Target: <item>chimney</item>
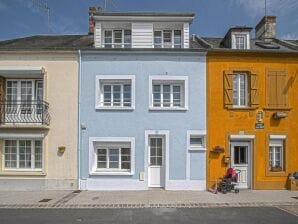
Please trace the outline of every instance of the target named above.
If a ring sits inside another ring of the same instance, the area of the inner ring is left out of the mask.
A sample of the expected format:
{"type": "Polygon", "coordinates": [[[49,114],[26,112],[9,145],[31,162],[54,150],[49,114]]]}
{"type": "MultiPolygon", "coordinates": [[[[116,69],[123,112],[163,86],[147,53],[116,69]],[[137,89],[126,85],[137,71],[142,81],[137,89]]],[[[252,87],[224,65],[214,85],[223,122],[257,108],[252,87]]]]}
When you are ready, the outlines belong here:
{"type": "Polygon", "coordinates": [[[93,17],[95,12],[103,11],[102,10],[99,6],[98,8],[94,6],[90,6],[89,9],[89,34],[93,34],[94,33],[95,23],[94,19],[93,17]]]}
{"type": "Polygon", "coordinates": [[[256,25],[255,30],[256,39],[267,41],[271,41],[272,39],[276,38],[276,16],[264,16],[258,24],[256,25]]]}

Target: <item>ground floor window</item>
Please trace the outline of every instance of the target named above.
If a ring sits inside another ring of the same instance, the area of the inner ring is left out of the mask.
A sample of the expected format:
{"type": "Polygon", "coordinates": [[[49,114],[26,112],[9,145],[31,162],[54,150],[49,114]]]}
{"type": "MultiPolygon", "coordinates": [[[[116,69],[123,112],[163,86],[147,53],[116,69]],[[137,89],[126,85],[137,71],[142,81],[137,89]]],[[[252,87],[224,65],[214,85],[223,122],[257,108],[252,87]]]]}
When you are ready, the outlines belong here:
{"type": "Polygon", "coordinates": [[[92,156],[90,163],[90,173],[97,175],[107,175],[111,174],[112,175],[117,174],[122,175],[129,175],[133,174],[134,170],[134,138],[124,137],[96,137],[94,138],[90,138],[90,152],[92,156]]]}
{"type": "Polygon", "coordinates": [[[43,153],[42,140],[33,140],[23,139],[21,140],[4,140],[4,168],[7,169],[42,169],[43,165],[43,153]]]}
{"type": "Polygon", "coordinates": [[[270,139],[269,146],[269,170],[273,172],[277,172],[284,171],[285,169],[285,160],[284,162],[285,154],[285,139],[270,139]]]}

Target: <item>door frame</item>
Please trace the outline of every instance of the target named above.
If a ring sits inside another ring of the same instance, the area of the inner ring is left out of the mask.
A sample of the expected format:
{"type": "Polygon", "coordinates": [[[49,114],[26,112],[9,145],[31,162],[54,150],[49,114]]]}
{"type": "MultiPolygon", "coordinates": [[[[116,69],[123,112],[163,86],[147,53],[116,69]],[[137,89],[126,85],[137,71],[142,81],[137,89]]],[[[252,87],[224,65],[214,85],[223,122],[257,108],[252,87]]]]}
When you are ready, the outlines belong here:
{"type": "Polygon", "coordinates": [[[164,141],[164,156],[163,160],[164,164],[164,186],[162,186],[160,187],[166,189],[167,187],[168,182],[169,178],[169,131],[167,130],[145,130],[145,146],[144,161],[145,167],[144,165],[145,180],[147,183],[145,184],[149,187],[150,187],[149,174],[149,159],[150,161],[149,152],[149,139],[151,136],[158,137],[162,137],[164,141]]]}
{"type": "Polygon", "coordinates": [[[229,146],[230,164],[230,168],[232,164],[232,155],[231,151],[232,143],[241,143],[239,144],[247,143],[249,147],[249,151],[248,154],[249,158],[248,163],[248,170],[249,174],[248,181],[248,188],[246,189],[253,189],[254,183],[254,142],[255,136],[253,135],[231,135],[229,139],[229,146]]]}

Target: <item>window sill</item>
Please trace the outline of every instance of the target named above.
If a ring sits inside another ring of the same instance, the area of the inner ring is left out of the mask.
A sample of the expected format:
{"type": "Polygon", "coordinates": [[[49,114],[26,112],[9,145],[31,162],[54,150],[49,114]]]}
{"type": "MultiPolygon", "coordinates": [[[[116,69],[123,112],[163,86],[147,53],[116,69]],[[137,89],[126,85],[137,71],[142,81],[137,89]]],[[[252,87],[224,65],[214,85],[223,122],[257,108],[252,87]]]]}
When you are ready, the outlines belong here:
{"type": "Polygon", "coordinates": [[[110,107],[98,106],[94,108],[97,110],[119,110],[126,111],[130,111],[134,110],[134,107],[110,107]]]}
{"type": "Polygon", "coordinates": [[[89,174],[89,175],[94,176],[130,176],[135,175],[131,172],[119,172],[115,171],[115,172],[110,171],[112,172],[102,171],[95,171],[90,173],[89,174]]]}
{"type": "Polygon", "coordinates": [[[266,176],[277,177],[284,177],[288,176],[287,172],[285,171],[277,171],[275,172],[271,171],[267,171],[266,174],[266,176]]]}
{"type": "Polygon", "coordinates": [[[242,111],[243,110],[244,111],[255,110],[258,108],[256,107],[240,107],[230,106],[232,107],[227,107],[228,110],[242,111]]]}
{"type": "Polygon", "coordinates": [[[152,111],[186,111],[189,109],[187,108],[175,108],[171,107],[167,108],[161,107],[149,107],[149,110],[152,111]]]}
{"type": "Polygon", "coordinates": [[[205,147],[191,147],[187,150],[192,151],[207,151],[205,147]]]}
{"type": "Polygon", "coordinates": [[[4,170],[0,172],[0,176],[46,176],[46,173],[42,171],[37,171],[31,170],[33,171],[23,170],[4,170]]]}
{"type": "Polygon", "coordinates": [[[289,111],[293,109],[289,107],[279,107],[281,108],[275,107],[263,107],[263,110],[267,110],[282,111],[289,111]]]}

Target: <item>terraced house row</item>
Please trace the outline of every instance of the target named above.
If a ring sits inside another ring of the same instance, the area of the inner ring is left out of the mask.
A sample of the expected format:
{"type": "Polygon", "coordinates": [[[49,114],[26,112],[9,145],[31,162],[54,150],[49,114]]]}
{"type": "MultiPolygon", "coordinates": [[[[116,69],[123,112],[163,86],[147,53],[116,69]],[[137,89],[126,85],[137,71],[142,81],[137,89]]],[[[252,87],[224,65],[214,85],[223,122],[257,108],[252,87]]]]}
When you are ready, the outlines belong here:
{"type": "Polygon", "coordinates": [[[93,7],[89,7],[89,35],[32,36],[0,42],[0,190],[63,189],[102,190],[146,190],[152,187],[158,187],[167,190],[205,190],[215,185],[225,173],[228,166],[241,170],[238,187],[253,189],[285,189],[289,173],[298,171],[298,103],[297,99],[298,81],[298,40],[281,40],[276,37],[276,16],[266,16],[255,26],[255,38],[251,27],[243,26],[231,27],[224,37],[218,38],[190,35],[190,26],[195,15],[191,13],[105,12],[93,7]]]}

